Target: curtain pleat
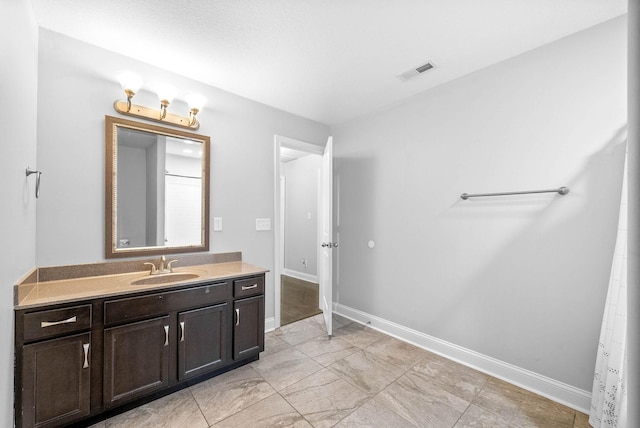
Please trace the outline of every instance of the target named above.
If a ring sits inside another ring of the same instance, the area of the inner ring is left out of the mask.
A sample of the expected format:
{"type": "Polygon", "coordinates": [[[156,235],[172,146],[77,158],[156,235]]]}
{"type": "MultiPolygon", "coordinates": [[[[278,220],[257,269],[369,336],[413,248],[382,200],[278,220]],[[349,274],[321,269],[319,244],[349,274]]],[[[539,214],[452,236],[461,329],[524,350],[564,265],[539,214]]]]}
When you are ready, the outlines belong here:
{"type": "Polygon", "coordinates": [[[626,410],[627,402],[626,379],[627,295],[627,166],[625,161],[623,184],[617,237],[600,337],[598,345],[589,422],[595,428],[626,428],[626,410]]]}

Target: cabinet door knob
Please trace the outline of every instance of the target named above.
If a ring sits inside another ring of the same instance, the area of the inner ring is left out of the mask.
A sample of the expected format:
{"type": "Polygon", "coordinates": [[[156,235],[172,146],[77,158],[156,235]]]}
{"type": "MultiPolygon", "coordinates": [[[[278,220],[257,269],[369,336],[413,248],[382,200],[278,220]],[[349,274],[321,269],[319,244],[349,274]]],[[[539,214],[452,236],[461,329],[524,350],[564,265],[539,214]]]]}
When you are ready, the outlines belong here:
{"type": "Polygon", "coordinates": [[[181,332],[181,337],[180,341],[183,342],[184,342],[185,334],[185,322],[183,321],[180,322],[181,332]]]}
{"type": "Polygon", "coordinates": [[[169,326],[167,325],[164,326],[165,336],[165,341],[164,346],[168,346],[169,342],[169,326]]]}
{"type": "Polygon", "coordinates": [[[83,368],[87,368],[89,367],[88,356],[90,344],[88,342],[87,344],[83,344],[83,348],[84,358],[83,368]]]}
{"type": "Polygon", "coordinates": [[[236,317],[236,321],[235,325],[238,326],[240,322],[240,312],[239,308],[237,308],[235,309],[236,317]]]}

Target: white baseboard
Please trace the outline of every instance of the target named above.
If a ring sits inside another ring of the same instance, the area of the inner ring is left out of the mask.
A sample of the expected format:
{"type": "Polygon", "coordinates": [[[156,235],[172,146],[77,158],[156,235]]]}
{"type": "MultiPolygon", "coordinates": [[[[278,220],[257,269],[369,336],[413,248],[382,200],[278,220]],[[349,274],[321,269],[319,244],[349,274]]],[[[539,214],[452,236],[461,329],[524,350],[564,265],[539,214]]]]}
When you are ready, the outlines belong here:
{"type": "Polygon", "coordinates": [[[583,390],[536,373],[476,352],[395,323],[341,304],[334,302],[334,312],[342,316],[370,327],[389,335],[480,371],[545,397],[581,412],[588,414],[591,401],[591,392],[583,390]]]}
{"type": "Polygon", "coordinates": [[[316,283],[318,283],[318,276],[292,270],[288,269],[283,269],[281,273],[284,275],[288,276],[305,281],[316,283]]]}
{"type": "Polygon", "coordinates": [[[275,330],[275,317],[265,318],[265,332],[269,332],[275,330]]]}

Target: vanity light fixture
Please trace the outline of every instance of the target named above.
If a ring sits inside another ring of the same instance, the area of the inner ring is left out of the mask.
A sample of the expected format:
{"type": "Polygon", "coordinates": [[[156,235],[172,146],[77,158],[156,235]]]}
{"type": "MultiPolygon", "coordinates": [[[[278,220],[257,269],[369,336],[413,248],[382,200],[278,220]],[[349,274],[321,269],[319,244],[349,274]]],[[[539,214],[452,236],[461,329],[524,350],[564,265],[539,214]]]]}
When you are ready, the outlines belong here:
{"type": "Polygon", "coordinates": [[[199,94],[195,93],[191,93],[187,95],[186,94],[185,99],[190,107],[189,120],[189,124],[190,126],[197,123],[196,116],[206,102],[206,98],[199,94]]]}
{"type": "Polygon", "coordinates": [[[176,90],[173,86],[166,84],[160,84],[154,87],[160,101],[160,111],[159,120],[165,120],[167,113],[167,109],[168,107],[174,99],[176,90]]]}
{"type": "Polygon", "coordinates": [[[154,87],[156,93],[160,101],[160,109],[158,110],[140,105],[132,104],[131,100],[139,90],[143,83],[141,78],[135,74],[130,72],[122,72],[118,74],[118,79],[127,97],[126,101],[117,99],[114,103],[114,108],[117,112],[122,114],[151,120],[179,127],[190,129],[198,129],[200,125],[196,118],[196,116],[206,101],[206,98],[199,94],[188,94],[185,98],[189,105],[190,111],[188,117],[175,114],[168,112],[168,108],[174,98],[176,93],[176,89],[170,85],[164,84],[159,84],[154,87]]]}
{"type": "Polygon", "coordinates": [[[127,112],[131,111],[131,100],[135,94],[136,94],[143,83],[142,79],[139,76],[131,72],[125,71],[118,74],[118,79],[120,83],[122,88],[127,96],[127,112]]]}

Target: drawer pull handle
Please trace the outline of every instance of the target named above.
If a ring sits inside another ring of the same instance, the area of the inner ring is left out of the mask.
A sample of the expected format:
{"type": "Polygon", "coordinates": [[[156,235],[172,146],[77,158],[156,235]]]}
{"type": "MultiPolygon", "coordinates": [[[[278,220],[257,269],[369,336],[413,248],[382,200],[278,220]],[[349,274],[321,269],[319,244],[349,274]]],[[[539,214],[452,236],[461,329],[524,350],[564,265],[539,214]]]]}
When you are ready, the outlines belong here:
{"type": "Polygon", "coordinates": [[[168,346],[169,342],[169,326],[167,325],[164,326],[165,335],[165,339],[164,346],[168,346]]]}
{"type": "Polygon", "coordinates": [[[257,282],[256,284],[254,284],[250,286],[242,286],[241,289],[243,291],[257,288],[258,286],[257,282]]]}
{"type": "Polygon", "coordinates": [[[89,367],[88,356],[90,344],[88,342],[87,344],[83,344],[84,358],[83,368],[87,368],[89,367]]]}
{"type": "Polygon", "coordinates": [[[75,323],[77,320],[77,316],[74,316],[65,320],[64,320],[52,322],[47,322],[45,321],[41,322],[41,328],[43,328],[53,326],[70,323],[75,323]]]}
{"type": "Polygon", "coordinates": [[[180,321],[181,331],[181,342],[184,342],[185,332],[185,323],[183,320],[181,323],[180,321]]]}
{"type": "Polygon", "coordinates": [[[236,317],[236,321],[235,325],[238,326],[240,322],[240,312],[239,308],[237,308],[235,309],[236,317]]]}

